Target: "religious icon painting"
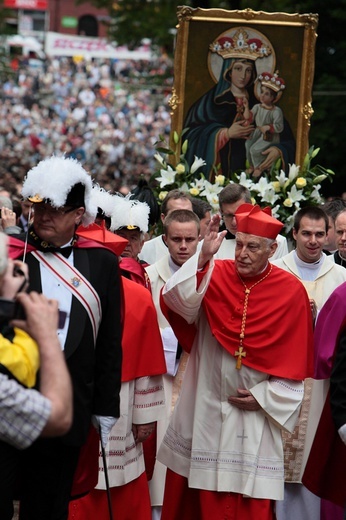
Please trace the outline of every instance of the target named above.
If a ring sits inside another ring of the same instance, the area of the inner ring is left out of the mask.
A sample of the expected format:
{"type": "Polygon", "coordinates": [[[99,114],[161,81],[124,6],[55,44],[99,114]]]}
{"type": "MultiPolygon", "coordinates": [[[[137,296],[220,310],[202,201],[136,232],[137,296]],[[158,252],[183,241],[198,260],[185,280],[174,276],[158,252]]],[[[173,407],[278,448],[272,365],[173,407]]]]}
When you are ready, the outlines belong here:
{"type": "Polygon", "coordinates": [[[275,146],[286,164],[301,164],[309,146],[308,138],[312,108],[312,93],[316,31],[318,19],[317,15],[255,12],[250,9],[239,11],[228,11],[220,9],[202,9],[183,6],[178,8],[177,15],[178,19],[174,69],[174,85],[170,101],[172,121],[172,129],[180,133],[184,130],[184,139],[188,140],[186,159],[192,161],[194,156],[204,159],[207,163],[203,172],[209,178],[217,161],[224,176],[243,168],[251,152],[261,154],[263,149],[275,146]],[[262,136],[260,144],[253,129],[265,126],[276,129],[262,136]],[[244,145],[251,138],[251,144],[244,145]]]}

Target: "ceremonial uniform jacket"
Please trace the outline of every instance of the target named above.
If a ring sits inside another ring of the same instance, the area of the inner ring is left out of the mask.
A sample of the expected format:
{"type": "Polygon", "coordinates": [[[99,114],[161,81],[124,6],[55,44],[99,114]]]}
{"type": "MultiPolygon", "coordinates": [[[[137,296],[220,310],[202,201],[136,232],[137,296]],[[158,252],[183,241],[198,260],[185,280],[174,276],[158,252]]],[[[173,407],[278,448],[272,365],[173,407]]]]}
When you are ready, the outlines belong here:
{"type": "MultiPolygon", "coordinates": [[[[121,347],[121,283],[117,258],[114,254],[95,243],[95,247],[85,248],[73,247],[74,265],[90,283],[96,291],[101,301],[102,317],[95,345],[91,324],[86,311],[77,298],[73,297],[71,306],[69,327],[65,344],[64,353],[73,384],[74,406],[73,424],[70,430],[63,438],[64,442],[78,446],[85,442],[89,429],[92,414],[107,416],[119,417],[122,354],[121,347]]],[[[42,292],[40,265],[37,259],[29,252],[25,260],[29,267],[30,282],[29,291],[42,292]]],[[[15,238],[24,238],[24,236],[19,236],[15,238]]]]}

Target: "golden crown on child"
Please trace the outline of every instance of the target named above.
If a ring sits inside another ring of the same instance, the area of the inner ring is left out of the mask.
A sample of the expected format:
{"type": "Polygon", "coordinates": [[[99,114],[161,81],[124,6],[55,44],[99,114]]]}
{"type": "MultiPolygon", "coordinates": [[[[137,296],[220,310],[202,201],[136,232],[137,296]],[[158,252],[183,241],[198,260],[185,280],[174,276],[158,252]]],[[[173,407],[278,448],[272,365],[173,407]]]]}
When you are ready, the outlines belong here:
{"type": "Polygon", "coordinates": [[[276,92],[277,92],[281,91],[285,89],[285,83],[283,79],[279,77],[279,71],[277,71],[273,74],[269,72],[264,72],[259,75],[258,78],[261,84],[262,85],[267,87],[276,92]]]}

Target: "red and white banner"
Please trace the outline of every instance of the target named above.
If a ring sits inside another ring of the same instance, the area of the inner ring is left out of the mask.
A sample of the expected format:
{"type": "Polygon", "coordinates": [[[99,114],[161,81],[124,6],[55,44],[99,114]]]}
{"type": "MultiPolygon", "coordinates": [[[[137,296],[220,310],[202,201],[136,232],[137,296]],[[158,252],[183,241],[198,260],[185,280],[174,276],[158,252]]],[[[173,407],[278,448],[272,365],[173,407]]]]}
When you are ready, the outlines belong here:
{"type": "Polygon", "coordinates": [[[4,4],[3,4],[5,8],[29,10],[47,10],[48,6],[48,1],[46,0],[4,0],[4,4]]]}
{"type": "Polygon", "coordinates": [[[51,32],[47,32],[45,40],[45,53],[49,56],[82,56],[85,58],[108,58],[119,59],[142,60],[151,60],[152,56],[151,51],[146,47],[131,51],[124,47],[118,47],[104,39],[70,35],[51,32]]]}

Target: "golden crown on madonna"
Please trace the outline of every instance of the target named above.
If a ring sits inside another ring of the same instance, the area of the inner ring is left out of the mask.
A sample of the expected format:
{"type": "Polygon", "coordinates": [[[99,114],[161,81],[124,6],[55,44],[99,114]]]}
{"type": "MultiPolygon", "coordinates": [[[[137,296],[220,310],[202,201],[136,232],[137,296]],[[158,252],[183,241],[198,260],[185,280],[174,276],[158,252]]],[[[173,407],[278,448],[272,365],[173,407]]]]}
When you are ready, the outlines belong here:
{"type": "Polygon", "coordinates": [[[209,51],[219,54],[223,59],[232,58],[236,58],[254,60],[272,55],[272,48],[268,44],[264,42],[259,38],[249,38],[248,34],[242,27],[235,32],[234,36],[222,36],[209,45],[209,51]]]}

